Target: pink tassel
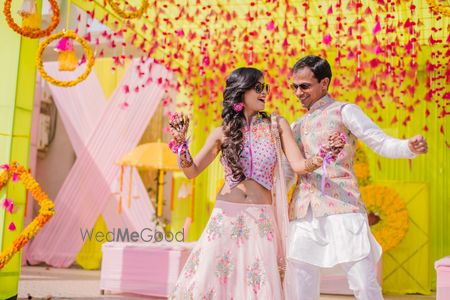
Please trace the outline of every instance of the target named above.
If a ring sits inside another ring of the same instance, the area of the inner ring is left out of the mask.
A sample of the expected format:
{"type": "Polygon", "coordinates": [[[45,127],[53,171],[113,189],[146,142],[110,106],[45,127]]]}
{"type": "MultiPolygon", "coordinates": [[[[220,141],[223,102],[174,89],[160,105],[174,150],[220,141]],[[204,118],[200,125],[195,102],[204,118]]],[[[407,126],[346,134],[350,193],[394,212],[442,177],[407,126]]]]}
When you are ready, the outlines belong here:
{"type": "Polygon", "coordinates": [[[64,37],[59,40],[57,45],[55,49],[56,53],[57,52],[74,51],[74,47],[73,43],[71,39],[67,37],[64,37]]]}
{"type": "Polygon", "coordinates": [[[83,53],[83,55],[79,62],[78,61],[78,66],[82,65],[82,64],[86,63],[86,57],[83,53]]]}
{"type": "Polygon", "coordinates": [[[378,44],[375,48],[374,52],[378,55],[378,54],[382,53],[382,50],[380,46],[378,44]]]}
{"type": "Polygon", "coordinates": [[[19,177],[17,173],[13,173],[12,176],[12,180],[13,182],[17,182],[19,179],[19,177]]]}
{"type": "Polygon", "coordinates": [[[174,32],[178,35],[176,36],[183,37],[185,36],[184,30],[183,32],[183,29],[180,29],[178,30],[177,30],[174,32]]]}
{"type": "Polygon", "coordinates": [[[380,30],[381,32],[381,27],[380,22],[377,22],[376,25],[373,30],[373,34],[376,35],[380,30]]]}
{"type": "Polygon", "coordinates": [[[210,64],[210,60],[209,56],[205,56],[202,61],[203,65],[206,67],[208,67],[210,64]]]}
{"type": "Polygon", "coordinates": [[[14,223],[15,222],[11,222],[8,227],[8,230],[13,231],[17,230],[16,229],[16,227],[14,223]]]}
{"type": "Polygon", "coordinates": [[[3,207],[6,209],[8,209],[12,204],[13,206],[13,201],[7,198],[5,198],[3,203],[3,207]]]}
{"type": "Polygon", "coordinates": [[[162,103],[163,107],[165,107],[169,105],[171,102],[172,104],[172,99],[170,97],[166,97],[168,98],[163,99],[162,103]]]}
{"type": "Polygon", "coordinates": [[[11,203],[7,209],[7,210],[11,215],[13,213],[14,205],[12,202],[11,203]]]}
{"type": "Polygon", "coordinates": [[[84,37],[85,40],[89,42],[91,42],[91,33],[89,33],[91,32],[87,33],[84,37]]]}
{"type": "Polygon", "coordinates": [[[332,6],[330,6],[327,12],[328,16],[329,15],[333,14],[333,10],[332,6]]]}

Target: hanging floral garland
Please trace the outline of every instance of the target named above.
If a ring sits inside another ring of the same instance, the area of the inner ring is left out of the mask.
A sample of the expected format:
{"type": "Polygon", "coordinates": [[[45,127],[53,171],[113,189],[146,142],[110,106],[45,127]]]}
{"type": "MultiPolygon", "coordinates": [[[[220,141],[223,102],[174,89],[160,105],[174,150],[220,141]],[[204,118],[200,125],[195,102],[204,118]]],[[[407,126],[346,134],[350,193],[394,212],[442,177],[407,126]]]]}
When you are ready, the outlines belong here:
{"type": "Polygon", "coordinates": [[[147,10],[149,5],[148,0],[142,0],[141,5],[141,6],[138,10],[130,12],[126,12],[120,8],[116,1],[112,0],[106,0],[106,2],[110,5],[114,12],[122,18],[125,19],[134,19],[142,17],[143,15],[147,10]]]}
{"type": "Polygon", "coordinates": [[[384,252],[385,252],[397,246],[402,241],[408,230],[409,223],[408,218],[408,211],[402,199],[395,191],[388,187],[380,185],[372,184],[361,188],[361,192],[362,198],[367,208],[371,230],[377,240],[381,245],[384,252]]]}
{"type": "MultiPolygon", "coordinates": [[[[288,88],[290,69],[298,58],[307,54],[318,54],[327,59],[333,64],[338,75],[334,77],[330,91],[335,98],[357,103],[366,109],[377,123],[388,122],[384,110],[393,108],[407,112],[403,120],[397,120],[398,114],[393,115],[391,123],[406,126],[418,113],[416,107],[419,102],[429,106],[433,100],[438,106],[442,135],[446,134],[444,120],[448,116],[445,101],[450,98],[450,93],[445,83],[450,77],[429,80],[441,82],[441,90],[430,89],[430,99],[418,99],[415,92],[426,86],[428,82],[416,82],[417,77],[412,76],[418,67],[417,55],[422,53],[421,46],[424,35],[417,36],[422,31],[432,33],[429,22],[422,23],[414,12],[415,4],[395,0],[375,1],[333,1],[328,4],[310,5],[308,0],[302,0],[298,3],[272,1],[261,3],[253,1],[250,5],[203,4],[199,2],[175,0],[152,6],[142,18],[121,22],[122,18],[108,6],[103,8],[90,3],[87,10],[92,18],[96,17],[115,32],[104,31],[97,40],[105,40],[102,44],[117,49],[115,37],[119,37],[122,45],[132,45],[177,75],[177,90],[183,94],[183,101],[176,101],[177,108],[194,110],[194,118],[200,118],[201,114],[208,115],[216,122],[220,120],[220,104],[217,100],[223,88],[224,76],[239,65],[250,64],[265,71],[265,80],[274,87],[268,97],[265,108],[269,111],[277,110],[290,120],[304,110],[288,88]],[[408,31],[401,33],[396,29],[401,27],[408,31]],[[321,38],[309,38],[318,33],[321,38]],[[344,10],[352,14],[343,14],[344,10]]],[[[429,67],[446,73],[445,62],[437,63],[446,53],[440,47],[448,41],[435,38],[430,42],[440,46],[435,48],[438,56],[430,56],[429,67]]],[[[124,8],[126,1],[118,0],[109,0],[129,13],[138,10],[142,0],[133,2],[136,9],[124,8]]],[[[115,56],[113,69],[123,66],[127,56],[123,54],[115,56]]],[[[445,21],[436,19],[435,29],[443,28],[445,21]]],[[[424,11],[423,18],[427,18],[432,12],[424,11]]],[[[202,126],[201,130],[209,131],[211,126],[202,126]]],[[[104,55],[103,48],[99,53],[99,57],[104,55]]]]}
{"type": "Polygon", "coordinates": [[[13,242],[11,246],[7,247],[4,251],[0,253],[0,270],[10,261],[12,257],[24,247],[49,220],[54,214],[54,204],[45,192],[43,192],[40,186],[26,169],[14,162],[9,165],[2,165],[3,170],[0,174],[0,191],[4,188],[10,179],[18,179],[24,184],[25,188],[29,191],[40,206],[39,214],[17,237],[13,242]]]}
{"type": "Polygon", "coordinates": [[[3,13],[8,24],[11,29],[23,36],[36,39],[37,38],[41,38],[50,35],[53,30],[58,26],[60,19],[60,12],[58,4],[56,0],[49,0],[51,6],[52,12],[52,20],[50,24],[46,29],[42,30],[38,28],[31,27],[27,26],[20,26],[16,23],[11,15],[11,6],[12,0],[5,0],[3,13]]]}
{"type": "Polygon", "coordinates": [[[450,6],[444,6],[436,3],[436,0],[427,0],[427,2],[431,10],[434,12],[450,17],[450,6]]]}
{"type": "Polygon", "coordinates": [[[55,85],[64,87],[68,87],[73,86],[84,80],[89,74],[94,64],[94,56],[91,48],[86,40],[75,33],[71,31],[67,31],[54,34],[49,37],[40,44],[37,52],[36,63],[37,68],[43,78],[47,81],[55,85]],[[43,63],[42,56],[45,49],[52,41],[64,38],[75,40],[80,43],[82,47],[86,54],[87,60],[86,68],[83,74],[71,81],[60,81],[51,77],[51,76],[47,74],[44,68],[43,63]]]}

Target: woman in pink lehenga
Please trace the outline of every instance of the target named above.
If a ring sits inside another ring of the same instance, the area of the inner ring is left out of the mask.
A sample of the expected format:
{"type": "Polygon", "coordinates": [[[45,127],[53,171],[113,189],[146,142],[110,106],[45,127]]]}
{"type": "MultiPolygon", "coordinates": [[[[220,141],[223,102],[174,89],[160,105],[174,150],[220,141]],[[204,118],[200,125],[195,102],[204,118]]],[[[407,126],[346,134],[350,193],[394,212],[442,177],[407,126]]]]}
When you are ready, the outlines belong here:
{"type": "MultiPolygon", "coordinates": [[[[195,159],[191,159],[186,141],[186,134],[190,121],[183,115],[175,114],[170,121],[171,132],[174,137],[171,147],[173,151],[178,153],[180,166],[188,178],[194,178],[210,164],[220,152],[225,171],[225,183],[217,197],[216,203],[208,223],[185,265],[179,277],[175,288],[169,299],[283,299],[282,280],[280,274],[284,267],[284,252],[288,218],[287,207],[287,199],[283,175],[280,171],[280,147],[294,170],[300,174],[312,171],[322,165],[322,158],[318,155],[306,161],[297,146],[287,121],[281,117],[269,117],[263,111],[269,87],[264,81],[262,72],[253,68],[239,68],[231,73],[227,79],[223,97],[222,126],[213,130],[195,159]]],[[[337,136],[332,136],[329,147],[334,151],[339,151],[343,146],[337,136]]]]}

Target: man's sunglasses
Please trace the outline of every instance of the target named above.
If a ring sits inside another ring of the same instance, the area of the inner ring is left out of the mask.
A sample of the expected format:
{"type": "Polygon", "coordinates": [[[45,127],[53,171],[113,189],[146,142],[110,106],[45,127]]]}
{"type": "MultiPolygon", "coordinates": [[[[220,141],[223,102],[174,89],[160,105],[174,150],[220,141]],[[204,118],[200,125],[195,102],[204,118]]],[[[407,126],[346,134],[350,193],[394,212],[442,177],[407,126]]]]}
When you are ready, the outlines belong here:
{"type": "Polygon", "coordinates": [[[294,92],[298,90],[299,87],[302,91],[310,89],[312,85],[310,84],[305,83],[299,84],[292,83],[290,86],[291,88],[294,92]]]}
{"type": "Polygon", "coordinates": [[[270,88],[269,84],[258,82],[257,82],[254,87],[255,91],[259,94],[261,94],[265,89],[266,93],[269,93],[270,89],[270,88]]]}

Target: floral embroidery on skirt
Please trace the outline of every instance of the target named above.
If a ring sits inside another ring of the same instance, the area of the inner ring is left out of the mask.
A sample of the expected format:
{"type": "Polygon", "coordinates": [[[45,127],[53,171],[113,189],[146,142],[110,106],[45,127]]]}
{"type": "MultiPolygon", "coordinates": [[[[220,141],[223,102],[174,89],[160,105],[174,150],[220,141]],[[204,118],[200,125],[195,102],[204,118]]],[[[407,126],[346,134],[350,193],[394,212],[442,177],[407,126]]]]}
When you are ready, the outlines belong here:
{"type": "Polygon", "coordinates": [[[243,245],[244,241],[249,239],[249,228],[248,228],[245,220],[243,215],[239,215],[237,219],[231,222],[233,226],[231,235],[231,239],[236,240],[236,241],[238,248],[242,243],[243,245]]]}
{"type": "Polygon", "coordinates": [[[207,236],[209,241],[211,241],[217,238],[219,238],[222,234],[222,228],[223,216],[222,212],[217,214],[211,217],[211,218],[206,230],[207,236]]]}
{"type": "Polygon", "coordinates": [[[277,300],[282,299],[282,287],[278,270],[279,252],[280,248],[277,229],[272,206],[229,202],[218,200],[207,225],[205,230],[192,251],[178,279],[176,286],[169,299],[233,299],[237,300],[244,299],[272,299],[277,300]]]}

